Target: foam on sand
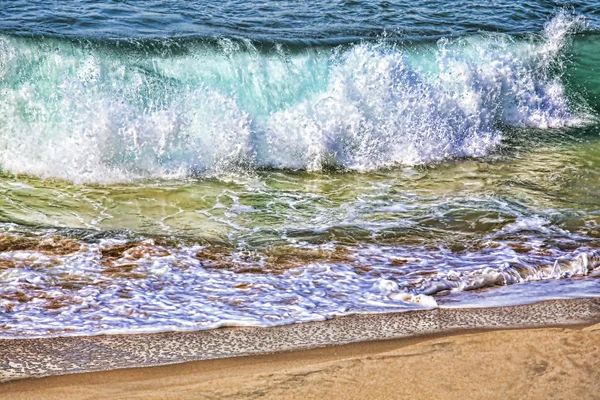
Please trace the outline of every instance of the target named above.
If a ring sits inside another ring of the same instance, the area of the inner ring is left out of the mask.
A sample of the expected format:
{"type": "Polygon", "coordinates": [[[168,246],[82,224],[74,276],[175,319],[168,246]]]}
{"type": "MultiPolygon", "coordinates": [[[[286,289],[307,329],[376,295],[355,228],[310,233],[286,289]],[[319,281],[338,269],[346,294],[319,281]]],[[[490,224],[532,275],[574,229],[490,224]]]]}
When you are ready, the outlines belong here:
{"type": "Polygon", "coordinates": [[[0,382],[17,379],[125,368],[172,364],[187,361],[270,353],[280,351],[304,349],[328,345],[396,338],[461,329],[534,327],[548,325],[590,324],[600,320],[600,299],[588,299],[558,300],[511,307],[468,309],[441,309],[401,313],[371,314],[343,317],[325,321],[266,328],[241,327],[194,332],[176,332],[141,335],[123,335],[84,337],[67,337],[36,339],[0,339],[0,382]]]}

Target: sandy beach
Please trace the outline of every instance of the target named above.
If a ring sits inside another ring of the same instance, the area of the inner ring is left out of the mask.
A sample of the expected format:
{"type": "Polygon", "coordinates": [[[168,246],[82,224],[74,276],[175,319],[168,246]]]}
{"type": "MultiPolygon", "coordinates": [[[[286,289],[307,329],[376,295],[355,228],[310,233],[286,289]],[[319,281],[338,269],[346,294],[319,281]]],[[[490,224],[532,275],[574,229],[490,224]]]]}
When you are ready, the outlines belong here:
{"type": "Polygon", "coordinates": [[[521,306],[475,309],[447,309],[389,314],[357,315],[319,322],[268,328],[230,328],[207,331],[150,334],[36,339],[0,339],[0,399],[93,399],[304,398],[361,399],[417,398],[588,399],[600,398],[600,310],[597,299],[574,299],[543,302],[521,306]]]}
{"type": "Polygon", "coordinates": [[[0,385],[0,399],[193,399],[238,398],[292,399],[309,398],[350,399],[424,399],[433,398],[458,399],[600,399],[600,324],[584,327],[523,329],[451,334],[362,343],[267,355],[200,361],[159,367],[139,368],[15,381],[0,385]]]}

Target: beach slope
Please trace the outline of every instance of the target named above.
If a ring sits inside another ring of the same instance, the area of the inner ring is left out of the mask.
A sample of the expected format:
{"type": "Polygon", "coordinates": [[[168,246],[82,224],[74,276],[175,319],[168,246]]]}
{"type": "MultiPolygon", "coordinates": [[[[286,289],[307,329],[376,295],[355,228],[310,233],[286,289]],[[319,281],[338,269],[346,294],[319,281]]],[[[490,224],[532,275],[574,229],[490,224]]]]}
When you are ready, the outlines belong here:
{"type": "Polygon", "coordinates": [[[283,399],[287,398],[370,399],[428,399],[433,398],[458,399],[600,399],[600,324],[584,327],[521,329],[449,334],[362,343],[265,355],[198,361],[158,367],[138,368],[15,381],[0,385],[0,399],[42,399],[194,399],[239,398],[283,399]]]}

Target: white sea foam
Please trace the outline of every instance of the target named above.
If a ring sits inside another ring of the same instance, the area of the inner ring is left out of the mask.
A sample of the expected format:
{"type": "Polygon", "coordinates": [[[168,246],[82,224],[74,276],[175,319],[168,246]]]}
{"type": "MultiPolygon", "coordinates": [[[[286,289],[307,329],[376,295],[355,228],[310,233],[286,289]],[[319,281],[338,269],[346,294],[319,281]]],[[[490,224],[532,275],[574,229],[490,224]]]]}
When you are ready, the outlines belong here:
{"type": "MultiPolygon", "coordinates": [[[[600,270],[600,258],[597,253],[580,251],[556,255],[517,254],[506,246],[494,247],[491,253],[433,253],[427,249],[378,246],[353,250],[353,257],[346,260],[320,260],[285,270],[281,274],[235,272],[232,266],[261,268],[263,261],[258,251],[253,258],[233,252],[230,258],[210,258],[211,249],[198,246],[165,247],[148,240],[134,245],[125,251],[111,247],[125,242],[113,239],[83,244],[78,250],[66,255],[43,252],[35,249],[5,251],[0,254],[0,313],[4,314],[0,326],[0,336],[10,337],[157,331],[207,329],[235,325],[269,326],[307,321],[316,321],[354,313],[438,308],[439,294],[461,293],[494,286],[509,286],[525,282],[557,280],[578,276],[597,275],[600,270]],[[404,254],[402,268],[393,265],[399,254],[404,254]]],[[[521,292],[527,292],[528,286],[512,289],[513,298],[521,292]]],[[[56,238],[49,236],[40,243],[51,244],[56,238]]]]}
{"type": "Polygon", "coordinates": [[[85,49],[58,41],[49,45],[28,39],[5,37],[0,39],[0,165],[3,170],[78,181],[100,182],[235,172],[246,168],[267,167],[318,170],[329,165],[357,170],[369,170],[403,164],[426,164],[451,157],[484,156],[502,141],[501,125],[545,128],[581,123],[583,116],[571,111],[560,74],[561,59],[570,35],[583,24],[582,19],[560,12],[537,38],[518,41],[506,35],[488,34],[438,42],[437,46],[403,47],[382,43],[358,44],[345,49],[309,49],[301,53],[286,54],[281,50],[271,54],[258,53],[249,42],[241,46],[225,40],[218,49],[191,48],[188,55],[133,55],[100,47],[85,49]]]}

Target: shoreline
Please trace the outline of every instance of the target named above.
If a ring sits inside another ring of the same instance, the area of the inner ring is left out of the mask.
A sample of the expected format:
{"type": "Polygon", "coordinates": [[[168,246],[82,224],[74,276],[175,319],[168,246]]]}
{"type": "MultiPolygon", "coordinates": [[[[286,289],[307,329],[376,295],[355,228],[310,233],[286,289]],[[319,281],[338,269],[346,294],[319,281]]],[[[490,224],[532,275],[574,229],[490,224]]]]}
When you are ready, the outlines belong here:
{"type": "Polygon", "coordinates": [[[600,358],[600,323],[593,325],[546,328],[482,329],[429,334],[418,336],[248,356],[197,361],[154,367],[124,369],[19,380],[0,384],[0,400],[14,400],[40,398],[49,400],[80,399],[211,399],[220,398],[301,399],[320,398],[343,399],[369,399],[400,398],[423,399],[439,398],[450,399],[597,399],[600,377],[598,362],[600,358]]]}
{"type": "Polygon", "coordinates": [[[63,375],[144,367],[154,367],[200,360],[221,359],[296,351],[325,347],[332,349],[352,343],[382,342],[392,339],[420,338],[424,340],[430,335],[465,334],[497,329],[531,328],[591,325],[600,321],[600,297],[563,300],[553,300],[517,306],[485,308],[441,308],[433,310],[378,314],[357,314],[319,322],[311,322],[265,328],[247,327],[235,327],[201,331],[146,334],[63,337],[34,339],[0,339],[0,382],[59,375],[63,375]]]}

